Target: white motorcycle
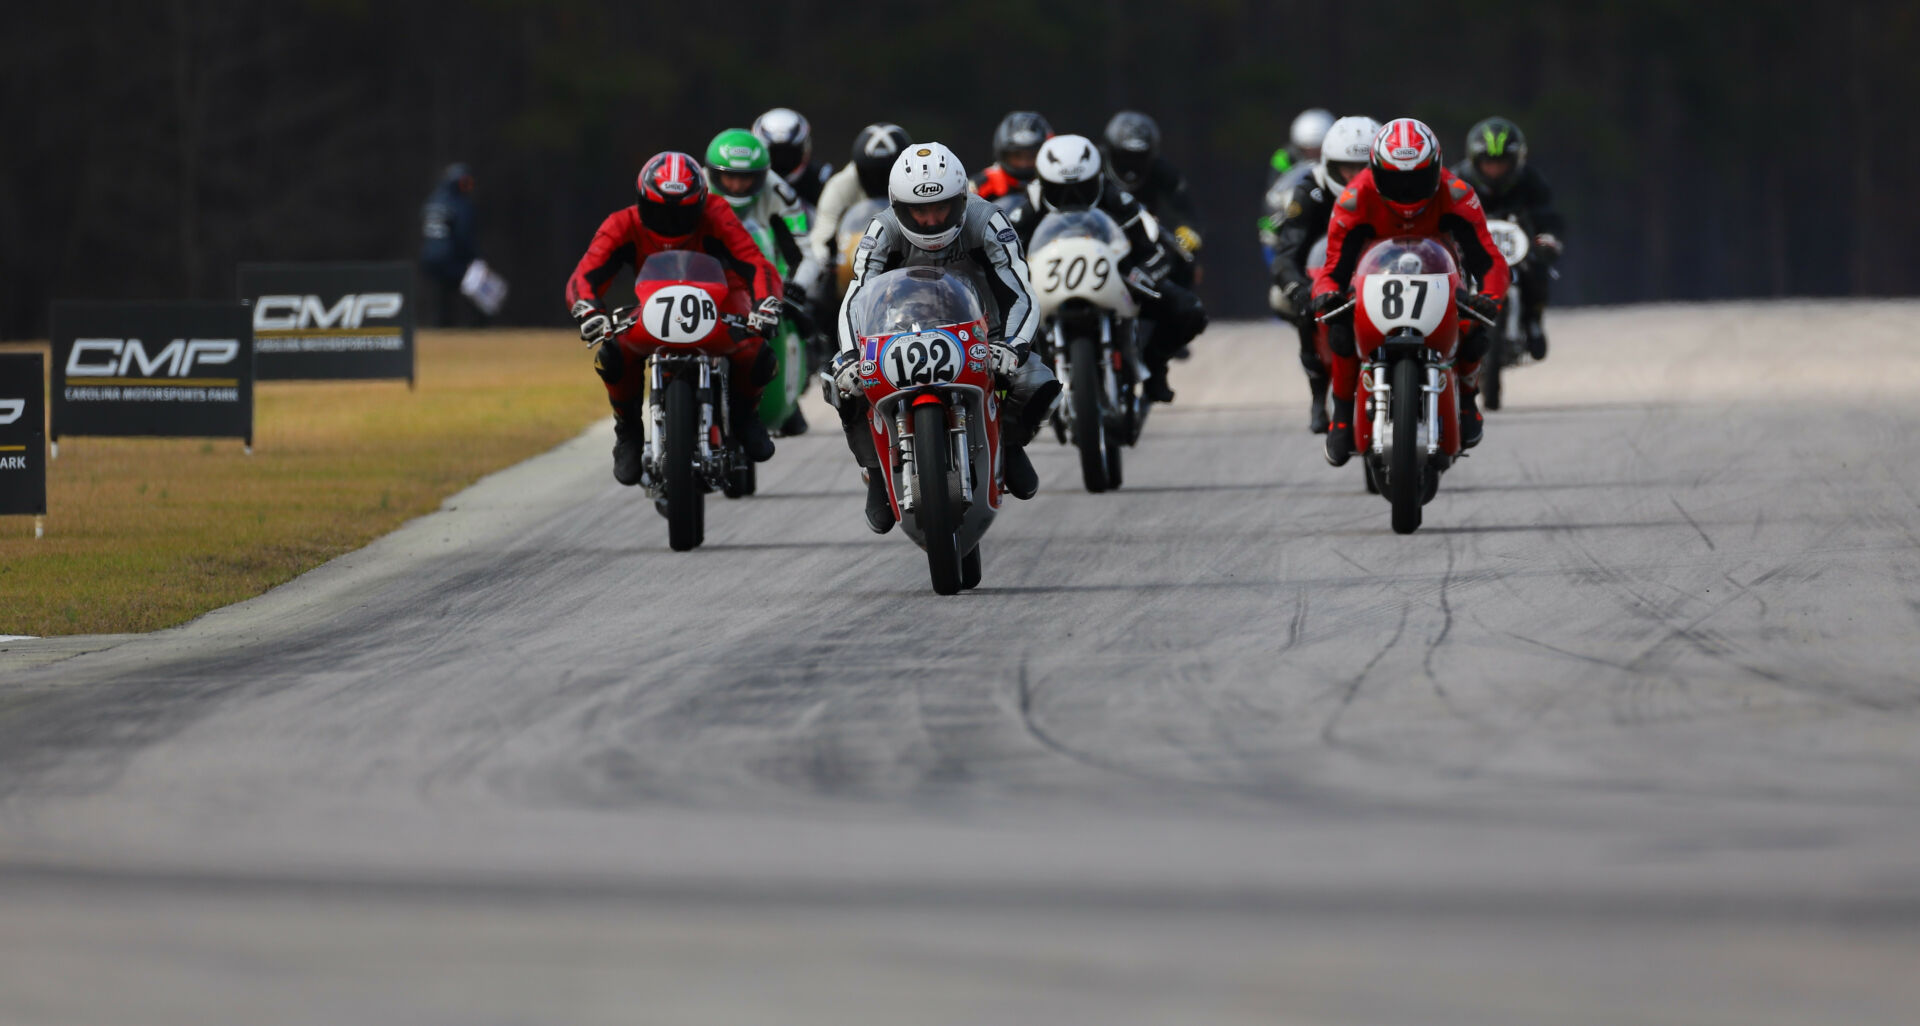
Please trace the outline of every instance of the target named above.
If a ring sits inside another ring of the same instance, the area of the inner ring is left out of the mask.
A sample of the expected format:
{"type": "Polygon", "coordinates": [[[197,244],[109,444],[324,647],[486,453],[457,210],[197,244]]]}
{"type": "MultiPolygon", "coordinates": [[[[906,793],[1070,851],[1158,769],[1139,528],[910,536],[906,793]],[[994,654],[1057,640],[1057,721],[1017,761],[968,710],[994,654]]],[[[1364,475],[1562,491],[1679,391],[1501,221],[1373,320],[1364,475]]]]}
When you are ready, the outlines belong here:
{"type": "Polygon", "coordinates": [[[1131,250],[1126,236],[1110,216],[1097,210],[1051,212],[1038,224],[1027,251],[1041,324],[1038,349],[1064,387],[1052,417],[1057,437],[1078,447],[1084,484],[1089,492],[1099,493],[1122,485],[1122,448],[1136,443],[1151,405],[1138,391],[1145,375],[1139,357],[1136,325],[1139,309],[1120,266],[1131,250]]]}
{"type": "Polygon", "coordinates": [[[1511,277],[1504,311],[1499,324],[1492,328],[1492,343],[1483,362],[1480,377],[1481,395],[1488,410],[1499,410],[1503,402],[1503,371],[1524,361],[1527,350],[1519,276],[1532,247],[1530,235],[1522,226],[1512,220],[1488,219],[1489,234],[1509,266],[1511,277]]]}

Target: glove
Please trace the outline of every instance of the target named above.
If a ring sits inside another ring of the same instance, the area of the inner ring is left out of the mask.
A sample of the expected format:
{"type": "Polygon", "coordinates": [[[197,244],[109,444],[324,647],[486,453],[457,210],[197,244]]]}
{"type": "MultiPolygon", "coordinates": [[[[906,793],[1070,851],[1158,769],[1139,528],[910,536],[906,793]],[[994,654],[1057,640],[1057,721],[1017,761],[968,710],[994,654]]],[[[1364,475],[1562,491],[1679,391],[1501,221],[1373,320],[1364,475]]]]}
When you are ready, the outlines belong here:
{"type": "Polygon", "coordinates": [[[1135,266],[1126,272],[1125,279],[1130,289],[1139,295],[1158,300],[1162,295],[1155,286],[1155,279],[1146,269],[1140,266],[1135,266]]]}
{"type": "Polygon", "coordinates": [[[835,388],[840,396],[859,396],[864,394],[859,382],[859,366],[862,361],[858,353],[853,350],[842,350],[833,357],[829,372],[835,388]]]}
{"type": "Polygon", "coordinates": [[[1138,265],[1150,278],[1155,283],[1163,279],[1172,267],[1172,259],[1165,248],[1156,247],[1155,251],[1138,265]]]}
{"type": "Polygon", "coordinates": [[[769,296],[761,301],[757,308],[749,315],[747,322],[750,330],[764,337],[769,337],[778,326],[781,312],[781,299],[769,296]]]}
{"type": "MultiPolygon", "coordinates": [[[[1351,301],[1353,295],[1348,291],[1335,291],[1315,296],[1309,308],[1310,314],[1318,319],[1345,305],[1351,301]]],[[[1352,312],[1350,308],[1345,312],[1330,318],[1328,322],[1344,322],[1351,319],[1352,312]]]]}
{"type": "Polygon", "coordinates": [[[1195,230],[1188,226],[1183,225],[1174,229],[1174,235],[1177,242],[1186,253],[1193,254],[1198,252],[1202,243],[1201,238],[1195,230]]]}
{"type": "Polygon", "coordinates": [[[1558,259],[1562,251],[1562,243],[1557,237],[1551,234],[1539,234],[1534,241],[1534,245],[1545,263],[1550,263],[1558,259]]]}
{"type": "Polygon", "coordinates": [[[598,342],[612,333],[612,321],[605,311],[590,300],[583,299],[575,303],[570,313],[577,322],[581,339],[590,343],[598,342]]]}
{"type": "Polygon", "coordinates": [[[1301,281],[1291,280],[1280,286],[1280,292],[1295,311],[1306,309],[1311,301],[1306,294],[1308,289],[1301,281]]]}
{"type": "Polygon", "coordinates": [[[1026,346],[1011,346],[996,342],[991,346],[995,374],[1002,377],[1011,377],[1027,356],[1028,350],[1026,346]]]}
{"type": "Polygon", "coordinates": [[[1502,299],[1475,292],[1469,292],[1462,295],[1461,302],[1471,310],[1489,320],[1497,321],[1504,304],[1502,299]]]}

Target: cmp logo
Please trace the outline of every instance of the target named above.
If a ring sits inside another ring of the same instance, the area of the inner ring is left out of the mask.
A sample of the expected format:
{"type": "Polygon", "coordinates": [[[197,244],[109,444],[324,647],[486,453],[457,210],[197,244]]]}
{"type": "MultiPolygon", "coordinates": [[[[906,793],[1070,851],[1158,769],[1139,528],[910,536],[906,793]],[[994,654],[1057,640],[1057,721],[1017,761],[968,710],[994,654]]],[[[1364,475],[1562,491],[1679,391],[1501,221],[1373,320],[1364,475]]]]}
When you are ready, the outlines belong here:
{"type": "Polygon", "coordinates": [[[24,414],[26,403],[26,399],[0,399],[0,426],[10,425],[18,421],[24,414]]]}
{"type": "Polygon", "coordinates": [[[65,371],[69,378],[183,379],[191,377],[196,369],[224,368],[233,363],[239,354],[240,346],[237,339],[176,339],[151,355],[141,339],[82,338],[74,340],[65,371]]]}
{"type": "Polygon", "coordinates": [[[329,308],[318,295],[262,295],[254,306],[254,326],[256,331],[291,331],[340,329],[357,330],[369,319],[395,318],[403,310],[403,296],[395,291],[343,295],[329,308]]]}

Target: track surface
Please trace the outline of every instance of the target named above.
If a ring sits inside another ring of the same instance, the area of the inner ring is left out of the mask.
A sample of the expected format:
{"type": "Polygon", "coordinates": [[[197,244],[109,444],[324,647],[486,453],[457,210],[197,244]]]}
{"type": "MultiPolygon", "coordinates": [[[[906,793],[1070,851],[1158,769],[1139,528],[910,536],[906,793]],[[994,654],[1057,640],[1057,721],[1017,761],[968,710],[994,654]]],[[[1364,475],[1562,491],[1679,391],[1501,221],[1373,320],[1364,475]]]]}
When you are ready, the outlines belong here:
{"type": "Polygon", "coordinates": [[[1512,376],[1510,410],[1490,415],[1487,443],[1447,477],[1419,535],[1392,536],[1385,504],[1319,460],[1289,342],[1267,325],[1217,328],[1173,375],[1182,402],[1156,414],[1118,495],[1083,495],[1068,451],[1036,444],[1044,495],[1007,509],[989,537],[985,588],[950,600],[930,595],[919,550],[861,525],[859,485],[836,431],[783,442],[755,500],[712,504],[707,549],[673,555],[655,513],[610,481],[600,432],[481,484],[432,517],[267,596],[185,627],[57,661],[75,642],[8,643],[0,669],[0,1022],[1449,1023],[1911,1023],[1920,1004],[1920,460],[1920,357],[1907,335],[1920,306],[1894,303],[1649,308],[1556,315],[1554,359],[1512,376]]]}

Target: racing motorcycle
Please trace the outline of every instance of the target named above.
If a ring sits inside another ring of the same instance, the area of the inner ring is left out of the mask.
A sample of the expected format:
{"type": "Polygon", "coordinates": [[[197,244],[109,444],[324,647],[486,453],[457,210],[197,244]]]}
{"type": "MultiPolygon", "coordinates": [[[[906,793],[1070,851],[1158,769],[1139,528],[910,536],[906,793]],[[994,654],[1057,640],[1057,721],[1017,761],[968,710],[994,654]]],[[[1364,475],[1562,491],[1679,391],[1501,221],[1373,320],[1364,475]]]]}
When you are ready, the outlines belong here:
{"type": "Polygon", "coordinates": [[[976,296],[963,281],[929,266],[889,271],[867,281],[848,315],[856,338],[860,387],[869,405],[869,425],[898,521],[909,538],[925,550],[934,592],[947,596],[978,585],[982,575],[981,540],[1002,501],[999,406],[987,320],[976,296]]]}
{"type": "Polygon", "coordinates": [[[644,404],[649,422],[643,486],[668,521],[669,545],[675,551],[693,550],[704,541],[704,496],[715,489],[732,499],[754,492],[755,468],[735,433],[729,385],[733,354],[755,334],[748,326],[742,297],[731,296],[725,272],[715,257],[692,251],[664,251],[649,256],[636,274],[637,305],[616,311],[615,331],[589,345],[609,344],[622,334],[647,350],[644,404]]]}
{"type": "Polygon", "coordinates": [[[1519,274],[1531,250],[1530,234],[1516,221],[1490,218],[1487,223],[1490,236],[1509,266],[1511,277],[1503,317],[1491,333],[1492,343],[1482,365],[1481,394],[1488,410],[1499,410],[1503,402],[1503,370],[1521,364],[1526,358],[1526,330],[1523,318],[1519,274]]]}
{"type": "Polygon", "coordinates": [[[1063,385],[1063,395],[1052,414],[1057,437],[1078,447],[1084,486],[1093,494],[1120,487],[1123,474],[1121,448],[1136,443],[1151,405],[1137,391],[1143,376],[1137,349],[1136,319],[1140,311],[1119,267],[1131,249],[1125,234],[1106,213],[1096,210],[1048,212],[1034,231],[1028,257],[1041,325],[1039,350],[1063,385]]]}
{"type": "MultiPolygon", "coordinates": [[[[810,321],[805,310],[787,300],[783,305],[786,311],[773,338],[766,340],[775,355],[777,366],[775,377],[764,391],[758,409],[762,423],[774,427],[781,436],[803,433],[806,421],[800,415],[800,400],[807,382],[809,367],[807,348],[798,322],[803,319],[810,321]]],[[[790,271],[770,229],[753,216],[747,216],[740,221],[765,257],[774,263],[777,273],[784,279],[790,271]]]]}
{"type": "Polygon", "coordinates": [[[1355,446],[1371,491],[1379,491],[1391,503],[1393,531],[1409,535],[1421,526],[1423,505],[1436,495],[1441,475],[1460,454],[1458,379],[1453,366],[1459,340],[1458,311],[1480,317],[1459,301],[1464,279],[1448,247],[1430,237],[1402,236],[1377,241],[1363,255],[1352,277],[1358,287],[1350,301],[1319,317],[1322,322],[1352,314],[1356,352],[1361,362],[1356,408],[1365,412],[1354,418],[1355,446]]]}

